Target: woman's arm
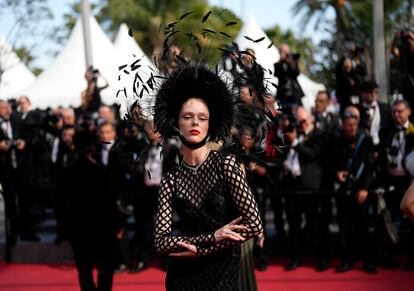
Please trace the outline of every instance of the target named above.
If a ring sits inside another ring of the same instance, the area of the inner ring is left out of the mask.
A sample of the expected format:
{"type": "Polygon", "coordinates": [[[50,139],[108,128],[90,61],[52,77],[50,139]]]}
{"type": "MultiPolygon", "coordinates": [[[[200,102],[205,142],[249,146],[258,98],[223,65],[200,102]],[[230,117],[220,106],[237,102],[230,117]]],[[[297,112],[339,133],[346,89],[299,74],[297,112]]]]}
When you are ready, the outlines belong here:
{"type": "Polygon", "coordinates": [[[184,242],[196,245],[203,243],[214,243],[215,241],[214,232],[193,236],[172,236],[172,221],[173,217],[172,198],[173,189],[170,181],[170,177],[167,175],[161,179],[158,200],[158,208],[155,222],[154,239],[155,251],[160,254],[169,254],[174,252],[178,252],[183,249],[176,242],[184,242]]]}
{"type": "MultiPolygon", "coordinates": [[[[229,155],[225,158],[224,165],[224,176],[225,180],[229,186],[233,200],[234,200],[242,217],[241,225],[247,227],[243,230],[237,230],[237,233],[243,237],[246,240],[250,239],[262,233],[263,229],[257,204],[249,186],[234,155],[229,155]]],[[[225,239],[209,247],[197,247],[197,256],[203,256],[223,250],[244,242],[240,240],[233,240],[225,239]]]]}
{"type": "Polygon", "coordinates": [[[413,221],[414,221],[414,184],[413,182],[405,194],[401,202],[400,206],[402,211],[406,213],[409,218],[413,221]]]}

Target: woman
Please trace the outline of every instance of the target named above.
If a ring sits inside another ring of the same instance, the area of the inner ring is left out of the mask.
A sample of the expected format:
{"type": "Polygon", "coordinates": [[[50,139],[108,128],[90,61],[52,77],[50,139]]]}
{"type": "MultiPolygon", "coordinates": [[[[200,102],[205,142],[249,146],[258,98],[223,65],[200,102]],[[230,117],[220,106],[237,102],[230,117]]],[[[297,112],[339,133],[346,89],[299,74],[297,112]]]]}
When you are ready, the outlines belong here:
{"type": "Polygon", "coordinates": [[[237,290],[240,258],[240,243],[258,235],[262,232],[262,225],[257,205],[238,163],[233,155],[228,155],[207,149],[207,141],[222,141],[229,135],[234,115],[235,99],[218,75],[200,65],[186,64],[181,66],[163,83],[156,97],[154,115],[155,126],[164,138],[177,134],[183,143],[182,151],[183,159],[180,165],[169,172],[162,178],[158,200],[158,207],[154,235],[156,252],[173,257],[167,274],[166,285],[167,290],[237,290]],[[173,213],[177,213],[182,221],[177,229],[173,229],[172,224],[173,213]]]}

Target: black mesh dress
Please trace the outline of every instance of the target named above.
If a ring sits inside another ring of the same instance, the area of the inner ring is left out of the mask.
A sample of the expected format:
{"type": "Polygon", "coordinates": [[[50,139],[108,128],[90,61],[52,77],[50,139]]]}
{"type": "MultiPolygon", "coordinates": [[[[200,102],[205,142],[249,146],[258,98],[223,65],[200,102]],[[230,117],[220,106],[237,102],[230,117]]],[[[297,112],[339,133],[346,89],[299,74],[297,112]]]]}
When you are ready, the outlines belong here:
{"type": "Polygon", "coordinates": [[[227,155],[211,150],[205,161],[196,167],[187,166],[184,162],[178,167],[166,174],[161,181],[155,229],[155,247],[158,253],[165,254],[184,251],[176,242],[183,241],[197,246],[197,258],[174,257],[168,270],[166,281],[166,290],[238,290],[238,280],[240,260],[240,242],[225,240],[215,244],[214,232],[239,216],[243,217],[241,223],[248,228],[243,231],[238,231],[242,236],[248,239],[258,235],[263,230],[257,205],[238,163],[233,155],[227,155]],[[172,229],[172,220],[174,211],[178,214],[181,220],[179,230],[172,229]],[[173,235],[177,230],[180,235],[173,235]]]}

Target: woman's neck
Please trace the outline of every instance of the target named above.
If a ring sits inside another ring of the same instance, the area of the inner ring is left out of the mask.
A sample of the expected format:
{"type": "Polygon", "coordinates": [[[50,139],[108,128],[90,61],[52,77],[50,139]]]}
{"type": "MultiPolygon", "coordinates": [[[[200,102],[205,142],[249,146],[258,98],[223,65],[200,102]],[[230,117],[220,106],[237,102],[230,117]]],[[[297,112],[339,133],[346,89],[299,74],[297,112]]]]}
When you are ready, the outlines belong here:
{"type": "Polygon", "coordinates": [[[184,145],[183,145],[182,149],[183,159],[184,162],[189,165],[197,165],[202,163],[206,159],[209,152],[210,151],[206,145],[203,146],[197,149],[191,149],[184,145]]]}

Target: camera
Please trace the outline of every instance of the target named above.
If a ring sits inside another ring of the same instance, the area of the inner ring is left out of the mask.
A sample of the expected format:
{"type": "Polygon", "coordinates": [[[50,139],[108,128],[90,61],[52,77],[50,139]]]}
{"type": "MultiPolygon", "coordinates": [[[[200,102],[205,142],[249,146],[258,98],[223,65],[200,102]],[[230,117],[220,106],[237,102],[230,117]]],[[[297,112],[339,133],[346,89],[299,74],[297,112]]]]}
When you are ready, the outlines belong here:
{"type": "Polygon", "coordinates": [[[93,66],[89,66],[88,69],[89,72],[92,73],[93,77],[93,81],[95,81],[96,83],[99,74],[99,70],[94,68],[93,66]]]}
{"type": "Polygon", "coordinates": [[[297,129],[297,121],[292,117],[286,117],[281,121],[282,123],[282,130],[283,134],[290,133],[297,129]]]}
{"type": "Polygon", "coordinates": [[[397,158],[399,150],[396,146],[393,146],[389,149],[388,149],[386,154],[388,167],[392,168],[393,169],[397,167],[398,165],[398,163],[397,158]]]}
{"type": "MultiPolygon", "coordinates": [[[[297,59],[298,61],[300,57],[300,53],[291,53],[290,55],[293,59],[297,61],[297,59]]],[[[288,56],[289,58],[289,55],[288,56]]]]}

